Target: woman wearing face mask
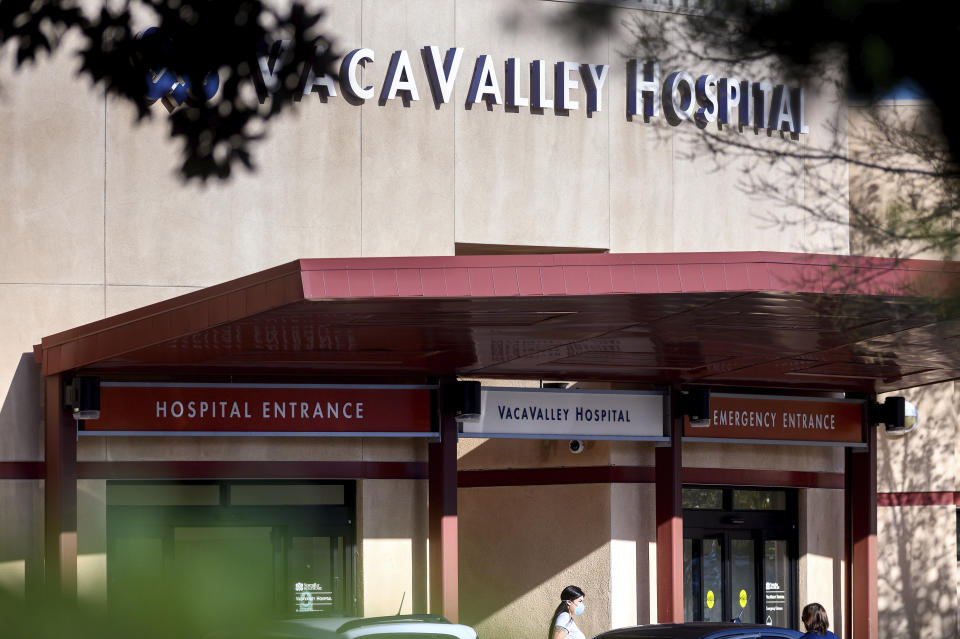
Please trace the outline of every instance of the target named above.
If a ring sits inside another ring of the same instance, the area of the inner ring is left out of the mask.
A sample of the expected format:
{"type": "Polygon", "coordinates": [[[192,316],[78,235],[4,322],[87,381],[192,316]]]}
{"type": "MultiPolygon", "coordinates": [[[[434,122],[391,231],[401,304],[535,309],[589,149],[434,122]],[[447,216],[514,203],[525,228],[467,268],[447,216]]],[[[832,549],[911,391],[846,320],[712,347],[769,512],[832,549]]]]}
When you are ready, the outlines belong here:
{"type": "Polygon", "coordinates": [[[584,635],[576,625],[574,618],[584,612],[585,607],[583,602],[584,594],[582,590],[575,586],[567,586],[561,593],[561,601],[553,614],[548,633],[548,639],[586,639],[584,635]]]}

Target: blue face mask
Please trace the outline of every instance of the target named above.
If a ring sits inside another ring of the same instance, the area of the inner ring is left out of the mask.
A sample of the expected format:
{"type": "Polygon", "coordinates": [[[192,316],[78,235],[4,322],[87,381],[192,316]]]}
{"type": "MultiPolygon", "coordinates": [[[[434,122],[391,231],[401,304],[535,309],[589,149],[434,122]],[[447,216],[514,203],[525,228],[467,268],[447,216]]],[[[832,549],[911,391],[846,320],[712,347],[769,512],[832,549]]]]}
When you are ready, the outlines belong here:
{"type": "Polygon", "coordinates": [[[584,613],[585,607],[583,602],[582,602],[577,605],[577,606],[574,611],[575,616],[576,615],[580,615],[584,613]]]}

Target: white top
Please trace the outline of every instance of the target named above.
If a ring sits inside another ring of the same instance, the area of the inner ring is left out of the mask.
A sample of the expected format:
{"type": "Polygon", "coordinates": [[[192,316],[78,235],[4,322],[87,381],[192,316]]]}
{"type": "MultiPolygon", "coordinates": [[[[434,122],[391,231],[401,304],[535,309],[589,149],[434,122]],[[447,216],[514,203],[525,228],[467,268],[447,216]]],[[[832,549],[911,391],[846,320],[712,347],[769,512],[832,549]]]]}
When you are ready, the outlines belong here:
{"type": "Polygon", "coordinates": [[[586,639],[584,634],[579,629],[571,616],[568,612],[563,612],[558,615],[554,625],[565,629],[568,633],[564,639],[586,639]]]}

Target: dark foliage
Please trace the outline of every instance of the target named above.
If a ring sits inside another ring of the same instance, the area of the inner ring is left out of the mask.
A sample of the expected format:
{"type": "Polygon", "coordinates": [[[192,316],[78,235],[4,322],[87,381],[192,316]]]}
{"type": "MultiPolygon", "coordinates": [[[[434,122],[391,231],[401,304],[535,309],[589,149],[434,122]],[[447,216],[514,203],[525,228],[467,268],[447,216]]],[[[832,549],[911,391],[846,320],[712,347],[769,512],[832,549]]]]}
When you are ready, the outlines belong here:
{"type": "MultiPolygon", "coordinates": [[[[697,38],[701,50],[723,50],[734,60],[743,61],[764,59],[773,61],[797,78],[816,76],[829,64],[841,60],[846,66],[846,83],[851,94],[865,100],[882,98],[895,88],[906,85],[919,89],[940,117],[949,153],[955,163],[960,159],[960,121],[951,116],[956,88],[950,79],[955,45],[960,39],[960,4],[949,0],[919,3],[902,0],[776,0],[667,0],[666,4],[692,16],[687,30],[697,38]]],[[[602,34],[607,26],[613,23],[616,6],[604,3],[572,5],[561,21],[577,37],[602,34]]],[[[654,33],[642,34],[649,44],[654,33]]]]}
{"type": "Polygon", "coordinates": [[[171,136],[182,144],[181,174],[186,178],[227,178],[238,163],[253,169],[251,147],[263,136],[269,119],[296,106],[300,88],[310,68],[318,75],[328,72],[335,57],[330,42],[319,29],[324,12],[311,10],[296,2],[279,11],[258,0],[231,2],[211,0],[140,0],[105,4],[94,16],[68,0],[4,0],[0,5],[0,47],[15,49],[18,67],[53,52],[68,34],[79,34],[80,74],[89,78],[110,96],[134,104],[141,119],[151,117],[151,105],[158,97],[149,93],[150,82],[164,73],[182,86],[178,93],[160,98],[172,112],[169,121],[171,136]],[[258,55],[265,54],[278,40],[290,43],[273,68],[278,84],[271,97],[260,103],[252,81],[258,55]],[[153,28],[137,33],[133,19],[133,15],[149,15],[153,28]],[[204,99],[205,81],[218,89],[211,99],[204,99]]]}

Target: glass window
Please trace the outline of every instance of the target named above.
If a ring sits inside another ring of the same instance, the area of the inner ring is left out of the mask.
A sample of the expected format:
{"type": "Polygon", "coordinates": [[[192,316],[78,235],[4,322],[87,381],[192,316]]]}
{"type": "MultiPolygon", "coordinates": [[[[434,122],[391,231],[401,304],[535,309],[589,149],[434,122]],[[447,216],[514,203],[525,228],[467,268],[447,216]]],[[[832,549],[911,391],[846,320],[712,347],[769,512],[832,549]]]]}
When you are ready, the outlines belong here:
{"type": "Polygon", "coordinates": [[[754,541],[749,539],[732,539],[731,544],[731,570],[733,603],[733,611],[737,619],[743,623],[756,623],[756,567],[754,551],[754,541]]]}
{"type": "Polygon", "coordinates": [[[723,489],[689,488],[682,488],[682,508],[686,509],[709,510],[721,510],[723,507],[723,489]]]}
{"type": "Polygon", "coordinates": [[[790,572],[790,559],[788,553],[786,540],[765,540],[764,545],[764,592],[766,617],[763,622],[767,625],[787,627],[790,623],[788,616],[788,602],[792,600],[792,582],[790,572]]]}
{"type": "Polygon", "coordinates": [[[770,510],[781,511],[786,510],[786,492],[781,490],[734,490],[732,506],[733,510],[770,510]]]}
{"type": "Polygon", "coordinates": [[[232,505],[344,505],[344,485],[336,485],[311,484],[305,485],[246,484],[236,484],[230,486],[230,500],[232,505]]]}
{"type": "Polygon", "coordinates": [[[216,507],[220,502],[220,489],[218,484],[214,483],[199,484],[181,483],[118,483],[108,482],[106,489],[107,502],[109,506],[195,506],[211,505],[216,507]]]}
{"type": "Polygon", "coordinates": [[[703,539],[702,544],[702,549],[703,615],[702,620],[716,622],[723,621],[722,610],[723,606],[722,575],[723,568],[721,539],[703,539]]]}

